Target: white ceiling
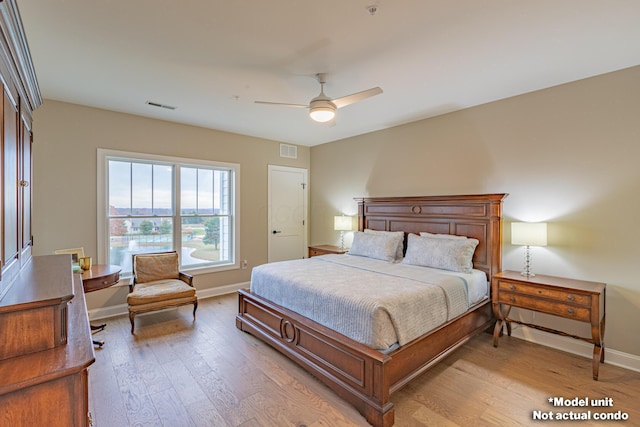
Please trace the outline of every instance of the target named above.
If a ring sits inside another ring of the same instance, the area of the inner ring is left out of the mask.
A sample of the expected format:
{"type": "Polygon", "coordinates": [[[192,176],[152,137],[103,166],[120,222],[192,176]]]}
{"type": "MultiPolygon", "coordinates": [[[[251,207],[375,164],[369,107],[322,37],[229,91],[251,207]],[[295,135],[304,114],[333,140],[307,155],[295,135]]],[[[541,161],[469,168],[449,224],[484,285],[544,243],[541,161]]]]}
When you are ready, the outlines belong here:
{"type": "Polygon", "coordinates": [[[640,64],[640,0],[327,0],[314,2],[307,0],[99,0],[17,0],[43,98],[57,100],[302,145],[311,146],[377,130],[640,64]],[[312,122],[305,109],[255,104],[254,100],[306,104],[320,92],[315,73],[327,72],[326,94],[332,99],[380,85],[385,93],[340,109],[334,126],[312,122]],[[148,106],[147,101],[178,107],[172,110],[148,106]],[[367,6],[377,5],[377,13],[371,16],[367,6]]]}

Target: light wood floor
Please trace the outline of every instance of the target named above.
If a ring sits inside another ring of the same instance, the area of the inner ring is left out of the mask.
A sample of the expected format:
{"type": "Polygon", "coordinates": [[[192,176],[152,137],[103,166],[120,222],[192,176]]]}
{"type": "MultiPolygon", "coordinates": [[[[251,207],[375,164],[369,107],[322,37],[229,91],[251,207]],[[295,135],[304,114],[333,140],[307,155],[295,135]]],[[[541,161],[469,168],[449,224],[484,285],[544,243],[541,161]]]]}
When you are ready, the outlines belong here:
{"type": "MultiPolygon", "coordinates": [[[[236,328],[237,296],[234,294],[200,301],[196,322],[192,323],[191,306],[136,318],[136,336],[131,336],[128,316],[107,319],[107,329],[98,335],[107,342],[102,349],[96,349],[96,362],[90,368],[90,407],[95,427],[142,426],[240,426],[247,427],[278,426],[368,426],[357,411],[296,365],[260,341],[236,328]]],[[[481,334],[430,371],[415,380],[394,395],[396,426],[476,426],[565,425],[593,426],[604,424],[593,420],[595,412],[628,413],[625,426],[640,425],[640,373],[626,370],[607,364],[601,365],[599,382],[591,380],[591,360],[505,336],[496,350],[489,334],[481,334]],[[552,397],[601,399],[613,398],[613,407],[564,408],[552,406],[547,400],[552,397]],[[592,421],[541,422],[533,420],[533,411],[591,413],[592,421]]]]}

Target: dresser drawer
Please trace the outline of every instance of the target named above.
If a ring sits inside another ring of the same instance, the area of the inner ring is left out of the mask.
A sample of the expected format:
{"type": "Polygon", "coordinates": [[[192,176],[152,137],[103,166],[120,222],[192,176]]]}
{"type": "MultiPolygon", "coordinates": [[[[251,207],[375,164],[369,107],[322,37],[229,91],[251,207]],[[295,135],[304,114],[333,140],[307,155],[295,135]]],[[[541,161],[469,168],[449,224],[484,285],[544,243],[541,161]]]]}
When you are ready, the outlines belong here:
{"type": "Polygon", "coordinates": [[[587,322],[591,321],[591,312],[590,308],[577,306],[570,304],[536,298],[535,296],[530,296],[508,292],[500,292],[498,299],[500,303],[508,304],[512,306],[521,307],[537,311],[560,316],[566,318],[587,322]]]}
{"type": "Polygon", "coordinates": [[[501,293],[505,291],[536,296],[555,300],[556,301],[579,305],[587,307],[591,307],[591,296],[589,295],[574,293],[570,291],[556,290],[544,287],[528,284],[524,284],[507,281],[499,281],[498,286],[501,293]]]}

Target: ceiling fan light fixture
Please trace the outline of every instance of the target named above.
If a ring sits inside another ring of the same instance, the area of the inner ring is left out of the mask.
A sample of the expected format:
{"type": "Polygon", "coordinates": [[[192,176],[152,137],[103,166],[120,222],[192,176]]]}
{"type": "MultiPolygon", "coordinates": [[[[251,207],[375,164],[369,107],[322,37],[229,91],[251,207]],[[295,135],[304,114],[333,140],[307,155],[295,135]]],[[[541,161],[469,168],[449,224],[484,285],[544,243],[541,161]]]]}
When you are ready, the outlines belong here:
{"type": "Polygon", "coordinates": [[[331,120],[335,117],[335,109],[330,107],[324,106],[320,106],[316,107],[312,107],[310,110],[310,116],[314,121],[322,123],[327,122],[331,120]]]}
{"type": "Polygon", "coordinates": [[[310,109],[309,115],[314,121],[322,123],[327,122],[331,120],[335,117],[336,106],[332,103],[330,99],[326,97],[322,92],[320,95],[312,100],[309,107],[310,109]]]}
{"type": "Polygon", "coordinates": [[[329,122],[335,118],[337,109],[344,107],[382,93],[381,87],[376,87],[334,99],[330,98],[324,94],[325,74],[320,73],[316,76],[321,87],[320,94],[312,99],[308,105],[260,101],[255,101],[256,103],[286,106],[300,108],[308,108],[310,117],[314,121],[321,123],[329,122]]]}

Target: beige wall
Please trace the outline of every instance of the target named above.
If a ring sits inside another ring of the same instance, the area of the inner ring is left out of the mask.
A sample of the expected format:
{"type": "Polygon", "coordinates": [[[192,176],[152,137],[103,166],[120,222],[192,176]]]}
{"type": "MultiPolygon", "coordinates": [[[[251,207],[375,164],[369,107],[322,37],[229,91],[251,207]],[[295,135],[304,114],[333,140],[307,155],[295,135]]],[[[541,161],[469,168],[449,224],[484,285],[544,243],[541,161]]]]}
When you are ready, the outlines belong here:
{"type": "MultiPolygon", "coordinates": [[[[508,244],[510,220],[549,221],[549,247],[534,248],[533,269],[538,273],[607,282],[607,347],[640,357],[640,286],[635,274],[640,230],[636,223],[640,209],[640,170],[636,163],[640,156],[640,67],[633,68],[397,127],[311,148],[299,147],[297,160],[279,158],[278,142],[171,123],[48,100],[34,114],[34,255],[48,254],[57,248],[83,246],[88,255],[96,256],[96,148],[102,148],[225,161],[241,164],[241,259],[248,259],[250,267],[267,261],[267,164],[310,168],[311,243],[339,243],[339,234],[332,230],[332,215],[357,211],[352,197],[367,196],[456,194],[506,191],[503,269],[522,269],[522,249],[508,244]]],[[[197,276],[195,284],[199,289],[249,281],[250,268],[197,276]]],[[[114,288],[87,295],[89,309],[125,303],[126,288],[114,288]]],[[[584,326],[533,313],[522,312],[519,317],[587,335],[584,326]]]]}
{"type": "MultiPolygon", "coordinates": [[[[510,194],[504,203],[503,269],[521,270],[523,262],[522,248],[509,245],[511,221],[547,221],[549,225],[549,246],[533,249],[534,272],[608,283],[606,340],[608,348],[640,356],[640,285],[638,277],[640,230],[640,66],[624,70],[360,136],[311,148],[311,244],[339,243],[339,233],[332,231],[332,216],[341,213],[353,214],[357,209],[352,197],[371,196],[436,195],[505,192],[510,194]]],[[[539,322],[589,336],[589,329],[583,325],[529,312],[519,312],[521,320],[539,322]]]]}
{"type": "MultiPolygon", "coordinates": [[[[195,285],[199,289],[249,282],[251,267],[267,262],[267,172],[269,164],[297,167],[309,169],[310,151],[308,147],[298,147],[298,160],[279,157],[279,142],[172,123],[71,104],[46,100],[34,115],[34,176],[33,213],[34,255],[50,254],[56,248],[83,247],[87,256],[97,256],[96,216],[97,149],[102,148],[190,158],[213,160],[240,164],[240,259],[248,259],[247,270],[234,270],[195,276],[195,285]]],[[[115,287],[86,295],[89,309],[125,304],[127,287],[115,287]]]]}

